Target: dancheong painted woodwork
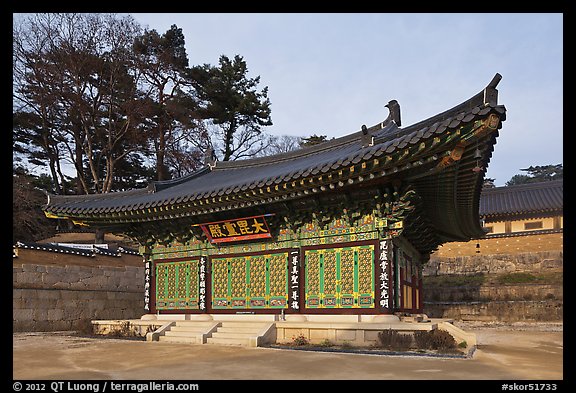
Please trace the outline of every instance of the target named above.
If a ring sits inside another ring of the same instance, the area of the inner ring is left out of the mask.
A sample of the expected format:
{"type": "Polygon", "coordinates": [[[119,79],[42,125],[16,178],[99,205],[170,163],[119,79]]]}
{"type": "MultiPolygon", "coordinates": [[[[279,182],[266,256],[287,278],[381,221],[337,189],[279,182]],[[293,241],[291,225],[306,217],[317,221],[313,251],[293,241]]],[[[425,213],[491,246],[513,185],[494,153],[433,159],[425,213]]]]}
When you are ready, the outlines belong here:
{"type": "Polygon", "coordinates": [[[342,248],[310,249],[304,252],[306,275],[305,294],[306,298],[305,307],[314,309],[357,308],[374,308],[374,245],[342,248]]]}
{"type": "Polygon", "coordinates": [[[357,132],[313,146],[273,156],[232,162],[207,161],[201,170],[179,179],[152,182],[147,188],[99,195],[67,196],[50,195],[44,210],[47,217],[71,220],[82,225],[128,235],[140,243],[145,265],[145,310],[156,313],[307,313],[378,314],[422,311],[422,266],[437,247],[445,242],[470,240],[484,235],[479,218],[479,202],[482,183],[506,112],[505,107],[497,103],[500,75],[496,74],[492,81],[476,95],[448,110],[409,126],[401,127],[399,104],[393,100],[387,106],[391,112],[387,118],[372,127],[362,126],[357,132]]]}
{"type": "Polygon", "coordinates": [[[226,258],[212,258],[212,309],[276,309],[288,307],[288,253],[268,254],[241,256],[226,258]]]}

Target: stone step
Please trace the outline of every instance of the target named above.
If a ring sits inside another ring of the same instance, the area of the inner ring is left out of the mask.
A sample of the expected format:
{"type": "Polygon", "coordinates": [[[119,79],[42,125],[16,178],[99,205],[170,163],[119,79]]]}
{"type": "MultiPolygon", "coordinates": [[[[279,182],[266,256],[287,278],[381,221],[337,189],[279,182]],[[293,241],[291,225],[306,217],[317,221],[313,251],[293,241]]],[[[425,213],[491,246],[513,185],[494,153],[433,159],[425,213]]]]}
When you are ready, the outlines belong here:
{"type": "Polygon", "coordinates": [[[201,332],[195,333],[197,332],[181,331],[174,331],[170,330],[165,332],[165,336],[174,337],[188,337],[195,338],[201,332]]]}
{"type": "Polygon", "coordinates": [[[228,345],[230,345],[249,346],[250,342],[250,338],[233,338],[211,337],[207,339],[207,344],[228,345]]]}
{"type": "Polygon", "coordinates": [[[218,327],[217,332],[228,333],[252,333],[255,335],[259,332],[260,332],[263,327],[229,327],[225,325],[226,326],[218,327]]]}
{"type": "Polygon", "coordinates": [[[258,333],[248,332],[244,333],[238,332],[222,332],[218,331],[213,333],[212,332],[212,337],[215,338],[245,338],[256,337],[258,333]]]}
{"type": "Polygon", "coordinates": [[[245,322],[227,321],[223,321],[221,324],[221,328],[225,327],[228,328],[236,327],[239,328],[248,328],[261,329],[268,325],[267,323],[255,322],[245,322]]]}
{"type": "Polygon", "coordinates": [[[181,343],[194,344],[198,343],[195,337],[191,337],[171,336],[159,336],[159,341],[162,342],[168,342],[181,343]]]}
{"type": "Polygon", "coordinates": [[[210,326],[171,326],[170,331],[186,332],[195,333],[202,333],[206,331],[209,327],[210,326]]]}
{"type": "Polygon", "coordinates": [[[216,322],[214,321],[176,321],[174,326],[183,327],[207,327],[211,326],[216,322]]]}

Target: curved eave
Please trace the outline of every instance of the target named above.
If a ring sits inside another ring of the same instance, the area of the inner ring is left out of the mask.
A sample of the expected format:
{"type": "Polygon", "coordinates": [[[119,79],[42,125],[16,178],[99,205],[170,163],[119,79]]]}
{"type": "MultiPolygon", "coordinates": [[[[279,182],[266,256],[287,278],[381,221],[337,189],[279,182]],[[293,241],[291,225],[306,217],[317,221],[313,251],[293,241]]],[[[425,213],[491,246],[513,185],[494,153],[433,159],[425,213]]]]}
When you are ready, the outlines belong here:
{"type": "Polygon", "coordinates": [[[423,206],[420,214],[425,217],[432,227],[430,231],[435,234],[435,244],[429,251],[442,243],[456,241],[464,241],[484,237],[485,233],[482,228],[479,215],[480,193],[484,178],[494,147],[500,125],[487,134],[481,135],[462,150],[460,158],[441,171],[425,176],[417,176],[411,180],[415,190],[423,200],[423,206]],[[482,153],[482,157],[478,159],[474,156],[478,147],[482,153]],[[483,168],[478,171],[474,168],[483,168]]]}
{"type": "Polygon", "coordinates": [[[477,220],[479,189],[484,173],[470,174],[471,156],[478,142],[484,144],[482,163],[486,168],[498,130],[505,117],[505,108],[493,100],[489,103],[478,98],[488,96],[485,90],[446,112],[402,129],[392,123],[376,125],[368,129],[373,144],[365,144],[365,137],[361,131],[317,146],[290,153],[258,159],[216,164],[216,168],[206,168],[187,177],[164,182],[154,182],[148,189],[97,195],[50,198],[45,210],[47,215],[70,218],[92,225],[116,225],[196,216],[302,198],[312,195],[368,183],[387,182],[396,179],[414,181],[423,190],[428,190],[440,181],[448,186],[438,191],[438,196],[427,196],[427,209],[433,209],[434,201],[449,208],[453,205],[447,225],[434,211],[428,212],[440,233],[446,233],[445,238],[474,236],[478,234],[479,224],[472,221],[477,220]],[[245,181],[241,174],[270,174],[245,181]],[[212,180],[224,177],[229,183],[223,185],[212,180]],[[462,156],[456,160],[450,159],[456,150],[462,156]],[[211,186],[199,191],[201,183],[211,186]],[[455,200],[458,193],[463,197],[455,200]],[[288,170],[291,166],[299,169],[288,170]]]}

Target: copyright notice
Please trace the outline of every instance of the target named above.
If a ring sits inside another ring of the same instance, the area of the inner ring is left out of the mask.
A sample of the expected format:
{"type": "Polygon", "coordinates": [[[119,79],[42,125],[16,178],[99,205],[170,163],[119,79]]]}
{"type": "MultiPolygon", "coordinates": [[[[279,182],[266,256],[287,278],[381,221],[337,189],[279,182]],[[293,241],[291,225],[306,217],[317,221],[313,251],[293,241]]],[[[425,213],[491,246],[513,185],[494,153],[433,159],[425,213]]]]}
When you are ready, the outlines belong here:
{"type": "Polygon", "coordinates": [[[97,393],[109,391],[120,392],[136,392],[140,393],[150,391],[199,391],[199,385],[195,383],[186,383],[154,382],[154,381],[134,383],[105,381],[93,382],[80,382],[64,381],[42,382],[21,382],[17,381],[13,383],[13,388],[14,392],[51,391],[55,393],[66,392],[92,392],[97,393]]]}
{"type": "Polygon", "coordinates": [[[505,383],[501,385],[502,391],[510,390],[511,391],[553,391],[557,390],[557,384],[553,383],[527,383],[523,384],[517,383],[505,383]]]}

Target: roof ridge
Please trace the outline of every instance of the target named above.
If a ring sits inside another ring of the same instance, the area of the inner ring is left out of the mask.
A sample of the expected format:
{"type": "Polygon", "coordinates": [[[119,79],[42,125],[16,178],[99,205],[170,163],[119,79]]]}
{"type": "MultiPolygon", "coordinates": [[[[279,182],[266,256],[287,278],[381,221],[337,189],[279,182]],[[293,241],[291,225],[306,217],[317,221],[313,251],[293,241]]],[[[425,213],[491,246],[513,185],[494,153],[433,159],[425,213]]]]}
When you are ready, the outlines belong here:
{"type": "Polygon", "coordinates": [[[217,161],[214,170],[236,169],[260,166],[275,163],[288,161],[299,158],[305,157],[323,152],[336,149],[340,147],[349,145],[352,143],[359,141],[363,131],[358,131],[353,133],[336,138],[311,146],[305,147],[291,151],[268,156],[234,161],[217,161]]]}
{"type": "Polygon", "coordinates": [[[498,91],[496,88],[502,77],[499,73],[496,73],[490,82],[486,86],[486,87],[476,94],[465,101],[445,111],[413,124],[402,129],[404,130],[421,129],[427,125],[431,125],[438,122],[441,122],[462,112],[469,112],[474,108],[480,106],[503,107],[503,105],[497,105],[498,91]]]}
{"type": "Polygon", "coordinates": [[[507,192],[511,191],[515,191],[521,189],[535,189],[556,187],[563,183],[563,179],[555,179],[551,180],[545,180],[537,182],[531,182],[527,183],[517,184],[506,186],[501,186],[490,188],[486,188],[482,189],[482,193],[488,192],[489,193],[507,192]]]}
{"type": "Polygon", "coordinates": [[[171,187],[182,183],[190,180],[211,171],[211,167],[207,165],[187,175],[177,178],[167,180],[163,180],[153,181],[148,185],[148,189],[152,190],[153,192],[157,192],[163,189],[171,187]]]}
{"type": "Polygon", "coordinates": [[[135,188],[127,190],[121,190],[104,193],[81,194],[65,195],[56,194],[45,192],[48,200],[47,204],[54,202],[58,202],[70,200],[74,200],[80,196],[86,198],[101,199],[107,199],[116,194],[118,194],[118,197],[122,197],[128,195],[144,193],[149,193],[149,186],[142,188],[135,188]]]}

